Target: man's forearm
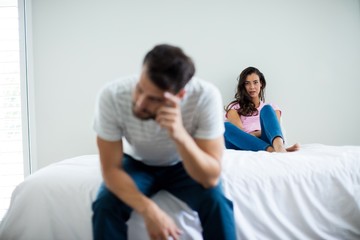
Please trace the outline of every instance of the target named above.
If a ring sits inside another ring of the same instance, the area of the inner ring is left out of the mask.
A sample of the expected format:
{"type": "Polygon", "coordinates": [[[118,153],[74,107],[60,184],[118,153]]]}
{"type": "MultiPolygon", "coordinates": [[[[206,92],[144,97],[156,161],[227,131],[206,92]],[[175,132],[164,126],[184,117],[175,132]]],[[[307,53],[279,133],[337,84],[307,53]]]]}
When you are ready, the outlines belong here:
{"type": "Polygon", "coordinates": [[[118,169],[113,169],[106,171],[108,172],[103,171],[103,176],[105,183],[109,190],[125,203],[137,212],[141,214],[143,213],[148,205],[153,201],[147,197],[138,190],[134,182],[131,178],[126,172],[122,170],[117,168],[118,169]]]}
{"type": "Polygon", "coordinates": [[[120,167],[123,156],[123,149],[122,140],[118,141],[112,142],[104,140],[97,136],[97,143],[99,148],[100,158],[102,173],[105,183],[108,189],[124,202],[136,211],[140,213],[150,200],[139,191],[131,177],[120,167]]]}
{"type": "Polygon", "coordinates": [[[186,135],[180,140],[176,141],[177,149],[179,153],[183,160],[184,167],[188,173],[194,180],[198,182],[206,188],[208,188],[216,185],[219,179],[221,170],[221,166],[220,161],[222,154],[218,154],[218,159],[214,156],[212,156],[199,147],[195,141],[190,135],[186,135]]]}

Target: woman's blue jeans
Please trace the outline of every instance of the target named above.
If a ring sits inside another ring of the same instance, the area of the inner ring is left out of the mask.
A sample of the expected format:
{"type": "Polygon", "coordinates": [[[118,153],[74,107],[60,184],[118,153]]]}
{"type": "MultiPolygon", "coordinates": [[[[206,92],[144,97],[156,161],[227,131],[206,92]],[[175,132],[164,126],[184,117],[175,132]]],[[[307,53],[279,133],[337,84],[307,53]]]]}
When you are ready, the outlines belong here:
{"type": "MultiPolygon", "coordinates": [[[[203,187],[189,176],[185,170],[181,162],[172,166],[148,166],[138,161],[127,155],[124,155],[123,162],[123,168],[132,178],[136,184],[139,190],[147,196],[151,196],[160,190],[166,190],[186,203],[194,210],[198,212],[203,231],[203,236],[205,240],[213,239],[216,240],[235,240],[236,236],[232,202],[227,199],[222,192],[221,185],[207,189],[203,187]]],[[[126,222],[130,217],[132,209],[124,203],[106,188],[104,184],[100,188],[96,201],[92,205],[93,211],[93,215],[92,219],[94,240],[119,239],[123,240],[127,239],[127,227],[126,222]]]]}
{"type": "Polygon", "coordinates": [[[225,122],[225,131],[224,135],[225,141],[225,145],[227,149],[244,150],[249,150],[254,151],[265,150],[272,145],[274,138],[279,137],[284,139],[278,119],[274,110],[270,105],[266,105],[261,109],[260,114],[261,137],[259,138],[252,135],[241,130],[241,129],[229,122],[225,122]]]}

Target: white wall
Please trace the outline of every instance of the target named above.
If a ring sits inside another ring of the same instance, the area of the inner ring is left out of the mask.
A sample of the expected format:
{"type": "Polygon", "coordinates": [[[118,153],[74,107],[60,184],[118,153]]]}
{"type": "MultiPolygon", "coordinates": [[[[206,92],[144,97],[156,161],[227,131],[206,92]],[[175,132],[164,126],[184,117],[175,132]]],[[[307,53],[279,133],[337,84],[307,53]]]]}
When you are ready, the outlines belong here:
{"type": "Polygon", "coordinates": [[[32,0],[30,9],[32,54],[33,61],[29,63],[33,74],[30,84],[34,84],[32,117],[37,120],[32,130],[33,152],[39,168],[68,157],[96,153],[95,135],[92,129],[92,118],[96,93],[103,84],[117,77],[138,72],[145,53],[157,43],[168,43],[180,46],[194,59],[197,67],[197,75],[216,84],[223,94],[224,104],[233,98],[237,76],[241,70],[250,65],[258,67],[265,75],[268,83],[266,100],[277,103],[283,110],[288,142],[319,143],[334,145],[360,145],[359,127],[360,115],[357,105],[360,100],[360,0],[314,0],[291,1],[286,0],[224,1],[175,1],[157,0],[153,1],[87,0],[32,0]]]}

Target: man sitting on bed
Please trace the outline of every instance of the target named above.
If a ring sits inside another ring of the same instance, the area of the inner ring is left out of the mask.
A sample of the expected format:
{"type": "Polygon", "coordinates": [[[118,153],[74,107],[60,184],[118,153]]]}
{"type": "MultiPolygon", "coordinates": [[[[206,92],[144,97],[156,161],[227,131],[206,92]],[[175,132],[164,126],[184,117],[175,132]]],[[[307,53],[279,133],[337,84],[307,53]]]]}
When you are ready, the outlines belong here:
{"type": "Polygon", "coordinates": [[[140,76],[123,79],[109,83],[100,91],[97,101],[94,126],[96,133],[104,182],[93,205],[93,231],[94,239],[127,239],[127,222],[133,209],[143,217],[150,239],[179,239],[181,232],[172,219],[149,198],[158,191],[164,189],[188,204],[193,210],[197,211],[202,225],[204,239],[236,240],[232,204],[223,194],[219,181],[223,148],[223,130],[222,105],[220,93],[213,85],[193,77],[195,70],[193,62],[180,48],[168,45],[158,45],[145,55],[140,76]],[[131,148],[127,149],[123,147],[123,137],[130,143],[131,148]]]}

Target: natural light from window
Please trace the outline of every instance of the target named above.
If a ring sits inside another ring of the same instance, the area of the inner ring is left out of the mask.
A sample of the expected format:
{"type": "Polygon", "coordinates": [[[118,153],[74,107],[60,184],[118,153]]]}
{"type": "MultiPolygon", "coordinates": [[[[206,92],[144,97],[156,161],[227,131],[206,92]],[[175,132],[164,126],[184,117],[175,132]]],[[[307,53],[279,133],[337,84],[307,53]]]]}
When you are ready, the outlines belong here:
{"type": "Polygon", "coordinates": [[[19,43],[19,24],[17,0],[0,0],[0,221],[2,220],[9,206],[11,195],[16,186],[24,179],[24,166],[23,161],[21,111],[20,78],[19,43]]]}

